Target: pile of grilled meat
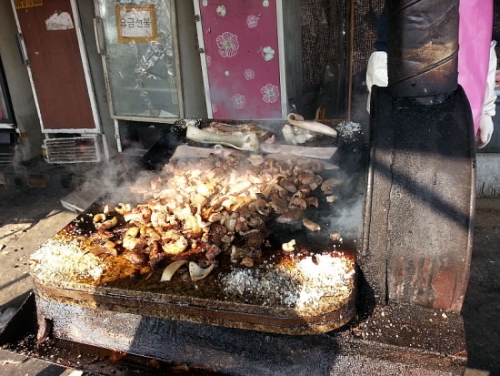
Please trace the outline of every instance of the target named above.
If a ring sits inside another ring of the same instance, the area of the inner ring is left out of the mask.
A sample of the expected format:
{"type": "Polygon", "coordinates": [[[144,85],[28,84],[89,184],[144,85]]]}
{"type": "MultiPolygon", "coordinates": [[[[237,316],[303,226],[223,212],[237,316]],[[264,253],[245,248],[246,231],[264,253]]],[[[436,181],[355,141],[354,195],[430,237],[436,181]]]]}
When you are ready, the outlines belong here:
{"type": "MultiPolygon", "coordinates": [[[[225,260],[226,264],[248,267],[261,263],[266,251],[290,252],[307,251],[294,239],[292,231],[288,240],[278,244],[271,240],[277,228],[283,229],[289,226],[304,232],[322,232],[321,224],[307,218],[307,213],[318,210],[321,205],[330,205],[337,199],[333,191],[343,182],[335,177],[325,178],[323,163],[319,160],[296,157],[281,158],[272,154],[266,155],[222,148],[205,157],[199,158],[172,160],[150,180],[149,186],[134,185],[131,190],[136,200],[104,205],[101,212],[93,215],[92,223],[95,228],[85,241],[88,250],[101,257],[121,256],[137,267],[135,272],[145,275],[174,262],[182,260],[190,263],[190,279],[194,280],[203,278],[225,260]]],[[[332,234],[333,240],[339,234],[332,234]]]]}

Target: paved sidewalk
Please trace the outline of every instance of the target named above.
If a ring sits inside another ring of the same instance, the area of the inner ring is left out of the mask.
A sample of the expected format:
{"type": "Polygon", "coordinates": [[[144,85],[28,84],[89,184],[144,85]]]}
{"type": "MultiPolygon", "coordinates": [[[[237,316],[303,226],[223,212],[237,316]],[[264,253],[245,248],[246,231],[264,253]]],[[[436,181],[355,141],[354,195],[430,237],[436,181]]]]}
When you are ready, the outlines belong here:
{"type": "MultiPolygon", "coordinates": [[[[69,376],[89,376],[90,374],[86,372],[69,368],[42,360],[29,357],[4,350],[0,350],[0,374],[3,376],[69,376]]],[[[98,374],[93,374],[93,376],[98,376],[98,374]]]]}

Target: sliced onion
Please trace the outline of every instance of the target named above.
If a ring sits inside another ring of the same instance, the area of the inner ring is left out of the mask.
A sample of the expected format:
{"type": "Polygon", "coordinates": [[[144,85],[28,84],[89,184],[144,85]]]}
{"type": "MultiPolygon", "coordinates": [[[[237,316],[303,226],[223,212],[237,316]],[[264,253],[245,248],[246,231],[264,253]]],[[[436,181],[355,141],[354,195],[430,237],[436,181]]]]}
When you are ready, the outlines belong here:
{"type": "Polygon", "coordinates": [[[194,262],[190,262],[189,265],[189,271],[191,278],[192,281],[195,281],[200,280],[208,276],[215,266],[215,264],[213,264],[206,268],[205,269],[200,267],[199,265],[194,262]]]}
{"type": "Polygon", "coordinates": [[[170,281],[173,276],[175,273],[180,267],[188,262],[187,260],[177,260],[179,261],[175,261],[167,266],[163,272],[160,281],[170,281]]]}
{"type": "Polygon", "coordinates": [[[137,213],[128,212],[124,214],[123,213],[124,219],[127,223],[128,222],[135,220],[140,222],[143,220],[142,215],[143,214],[137,213]]]}

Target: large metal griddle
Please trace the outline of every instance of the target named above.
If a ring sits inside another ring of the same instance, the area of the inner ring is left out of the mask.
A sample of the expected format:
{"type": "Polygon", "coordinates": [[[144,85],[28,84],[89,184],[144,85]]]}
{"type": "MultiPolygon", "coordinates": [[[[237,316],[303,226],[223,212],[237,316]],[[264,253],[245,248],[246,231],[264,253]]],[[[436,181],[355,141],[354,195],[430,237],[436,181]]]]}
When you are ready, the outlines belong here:
{"type": "MultiPolygon", "coordinates": [[[[48,301],[118,312],[235,328],[287,334],[311,334],[327,332],[340,327],[347,323],[356,314],[356,287],[348,298],[331,305],[325,310],[307,315],[299,314],[292,308],[265,306],[237,301],[226,301],[218,297],[216,276],[210,275],[195,287],[185,289],[181,286],[159,282],[160,269],[149,279],[141,278],[120,280],[98,286],[67,280],[41,281],[34,275],[35,290],[38,297],[48,301]]],[[[213,147],[213,145],[202,145],[190,142],[184,137],[182,127],[174,127],[158,141],[142,159],[142,166],[153,171],[168,162],[177,145],[189,143],[198,146],[213,147]]],[[[101,198],[79,215],[55,236],[55,239],[71,239],[73,233],[88,233],[94,231],[92,221],[93,215],[102,211],[103,202],[101,198]]],[[[349,150],[351,154],[362,154],[359,137],[349,141],[349,146],[337,141],[339,148],[335,163],[342,164],[342,154],[349,150]]],[[[302,236],[305,242],[310,242],[320,249],[324,241],[324,249],[333,249],[328,243],[328,234],[306,235],[304,230],[298,230],[296,236],[302,236]]],[[[344,248],[351,252],[353,259],[360,233],[345,238],[344,248]]],[[[352,187],[360,182],[354,180],[344,189],[359,195],[359,190],[352,187]]],[[[354,169],[354,165],[364,162],[362,158],[358,155],[353,163],[349,158],[348,168],[354,169]]]]}

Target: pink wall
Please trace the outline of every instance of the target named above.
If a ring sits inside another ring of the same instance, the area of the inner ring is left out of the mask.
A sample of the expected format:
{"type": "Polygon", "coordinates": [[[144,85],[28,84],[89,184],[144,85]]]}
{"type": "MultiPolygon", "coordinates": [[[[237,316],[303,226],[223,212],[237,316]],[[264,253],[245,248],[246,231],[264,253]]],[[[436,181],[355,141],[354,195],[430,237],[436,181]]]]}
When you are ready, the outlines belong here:
{"type": "Polygon", "coordinates": [[[212,103],[213,117],[223,119],[260,119],[281,118],[281,101],[277,28],[276,0],[221,0],[217,1],[199,0],[208,71],[208,78],[212,103]]]}

